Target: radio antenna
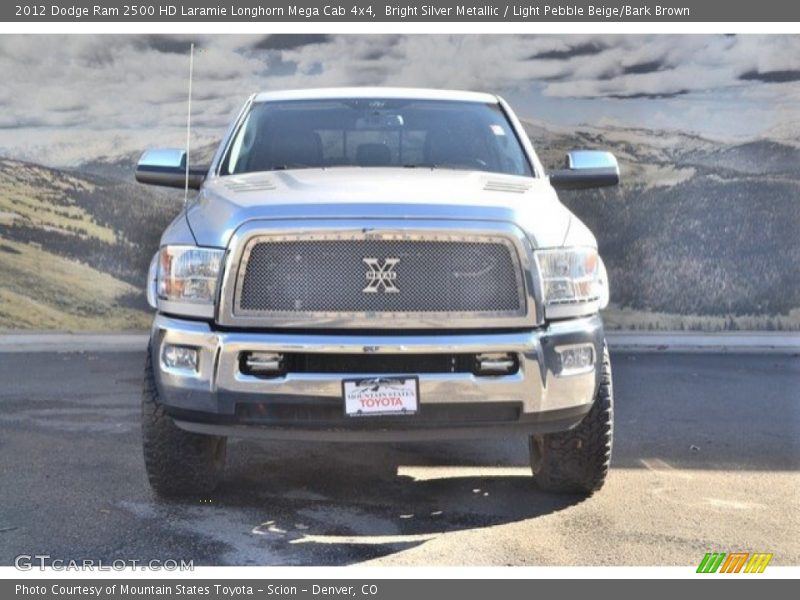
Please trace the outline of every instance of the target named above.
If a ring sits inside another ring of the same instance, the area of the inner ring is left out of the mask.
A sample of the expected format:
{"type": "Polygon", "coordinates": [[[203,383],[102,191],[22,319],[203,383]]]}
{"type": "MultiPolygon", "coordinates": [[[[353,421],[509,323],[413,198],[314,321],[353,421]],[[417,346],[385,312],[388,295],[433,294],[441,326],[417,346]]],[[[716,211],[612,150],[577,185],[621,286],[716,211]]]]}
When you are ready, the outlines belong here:
{"type": "Polygon", "coordinates": [[[188,201],[190,162],[190,149],[191,127],[192,93],[193,71],[194,42],[190,46],[189,77],[188,92],[187,115],[186,140],[185,165],[185,182],[184,207],[188,201]]]}

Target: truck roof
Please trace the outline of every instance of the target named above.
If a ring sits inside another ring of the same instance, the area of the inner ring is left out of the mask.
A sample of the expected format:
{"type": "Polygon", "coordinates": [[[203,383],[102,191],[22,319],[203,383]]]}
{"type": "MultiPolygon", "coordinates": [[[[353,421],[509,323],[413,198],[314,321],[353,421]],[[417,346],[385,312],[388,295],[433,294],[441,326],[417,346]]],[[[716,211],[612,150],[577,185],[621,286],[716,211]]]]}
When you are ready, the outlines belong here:
{"type": "Polygon", "coordinates": [[[349,98],[402,98],[426,100],[445,100],[496,104],[498,100],[497,96],[485,93],[467,91],[418,88],[374,87],[340,87],[336,88],[322,88],[270,91],[266,91],[256,94],[254,98],[255,102],[349,98]]]}

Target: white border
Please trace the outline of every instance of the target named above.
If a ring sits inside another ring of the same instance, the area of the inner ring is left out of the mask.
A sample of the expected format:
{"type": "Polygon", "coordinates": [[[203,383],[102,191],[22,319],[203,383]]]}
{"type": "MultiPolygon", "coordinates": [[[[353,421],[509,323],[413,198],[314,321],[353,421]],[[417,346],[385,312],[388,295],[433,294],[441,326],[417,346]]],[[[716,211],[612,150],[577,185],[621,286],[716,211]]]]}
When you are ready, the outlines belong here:
{"type": "Polygon", "coordinates": [[[0,22],[0,34],[168,34],[172,33],[217,34],[312,33],[349,34],[719,34],[730,33],[753,34],[800,34],[800,22],[713,22],[709,23],[691,22],[660,23],[648,22],[591,22],[585,23],[563,22],[533,22],[515,23],[493,22],[374,22],[328,22],[277,22],[273,21],[173,22],[84,22],[80,20],[68,22],[0,22]]]}
{"type": "Polygon", "coordinates": [[[739,579],[800,579],[800,567],[770,566],[762,574],[697,574],[695,566],[676,567],[634,566],[623,567],[617,566],[487,567],[393,567],[362,565],[353,565],[345,567],[315,567],[309,566],[287,567],[256,566],[242,567],[196,567],[194,571],[172,572],[131,570],[119,571],[64,571],[44,570],[19,571],[12,567],[0,567],[0,579],[13,579],[30,580],[31,584],[41,580],[65,580],[80,579],[105,580],[143,578],[150,582],[180,579],[188,585],[191,580],[208,579],[220,580],[229,579],[287,580],[316,579],[324,580],[357,579],[376,581],[388,579],[619,579],[711,579],[716,580],[739,579]]]}
{"type": "MultiPolygon", "coordinates": [[[[0,22],[0,34],[167,34],[171,33],[214,34],[311,33],[350,34],[550,34],[711,34],[730,33],[753,34],[800,34],[800,22],[738,23],[717,22],[711,23],[685,22],[664,23],[548,22],[503,23],[491,22],[454,23],[450,22],[384,22],[368,23],[273,22],[269,21],[187,23],[107,22],[92,23],[79,21],[58,23],[56,22],[0,22]]],[[[12,567],[0,567],[0,579],[15,579],[35,581],[58,579],[63,580],[90,578],[94,580],[108,580],[143,577],[148,580],[197,579],[360,579],[371,580],[411,578],[416,579],[524,579],[539,578],[602,579],[630,578],[635,579],[668,578],[691,579],[695,578],[721,580],[747,578],[757,579],[800,578],[800,567],[769,566],[763,574],[753,575],[696,574],[694,566],[678,567],[622,567],[612,566],[566,567],[376,567],[363,565],[348,567],[197,567],[191,572],[143,571],[20,571],[12,567]]]]}

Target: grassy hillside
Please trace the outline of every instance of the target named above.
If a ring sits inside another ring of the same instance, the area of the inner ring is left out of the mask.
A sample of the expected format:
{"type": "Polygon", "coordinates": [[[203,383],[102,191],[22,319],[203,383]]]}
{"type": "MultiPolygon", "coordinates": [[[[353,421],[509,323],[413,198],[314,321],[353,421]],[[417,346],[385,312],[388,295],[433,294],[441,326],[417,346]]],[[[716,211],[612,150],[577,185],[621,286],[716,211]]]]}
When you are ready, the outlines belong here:
{"type": "Polygon", "coordinates": [[[117,242],[114,231],[95,222],[90,214],[74,200],[78,197],[94,193],[97,188],[95,184],[87,180],[74,177],[66,173],[8,160],[0,160],[0,221],[9,224],[24,224],[36,229],[54,232],[63,232],[83,238],[94,238],[107,243],[117,242]]]}
{"type": "Polygon", "coordinates": [[[161,232],[181,206],[178,199],[130,183],[88,174],[67,172],[12,160],[0,160],[0,329],[64,329],[69,330],[140,329],[148,326],[150,318],[142,289],[147,267],[161,232]]]}
{"type": "Polygon", "coordinates": [[[126,305],[129,299],[138,296],[138,288],[82,263],[64,258],[29,244],[23,244],[0,238],[0,330],[6,329],[111,330],[141,329],[149,327],[150,316],[140,308],[126,305]]]}
{"type": "Polygon", "coordinates": [[[610,322],[646,327],[682,328],[799,328],[800,289],[800,151],[794,146],[766,140],[731,145],[688,135],[654,131],[585,128],[575,132],[556,132],[530,123],[529,132],[549,167],[559,166],[569,148],[603,148],[612,150],[620,160],[623,184],[616,188],[560,194],[564,202],[594,231],[609,270],[613,302],[618,308],[610,322]],[[682,315],[690,318],[675,320],[664,315],[682,315]]]}

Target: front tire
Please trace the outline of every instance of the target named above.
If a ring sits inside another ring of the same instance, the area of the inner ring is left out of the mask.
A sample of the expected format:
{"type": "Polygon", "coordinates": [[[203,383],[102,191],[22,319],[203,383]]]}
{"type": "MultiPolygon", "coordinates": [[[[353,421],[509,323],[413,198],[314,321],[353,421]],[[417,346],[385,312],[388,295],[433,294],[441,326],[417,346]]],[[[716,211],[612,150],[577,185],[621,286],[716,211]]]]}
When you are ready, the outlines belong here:
{"type": "Polygon", "coordinates": [[[157,494],[163,496],[206,495],[214,491],[222,477],[226,454],[227,438],[186,432],[177,427],[161,405],[154,375],[151,353],[148,348],[145,370],[145,375],[142,399],[142,429],[144,460],[150,485],[157,494]]]}
{"type": "Polygon", "coordinates": [[[603,487],[610,466],[613,438],[613,392],[611,366],[607,347],[604,346],[600,376],[600,382],[591,410],[576,427],[566,432],[531,436],[529,440],[531,466],[538,489],[551,492],[591,494],[603,487]]]}

